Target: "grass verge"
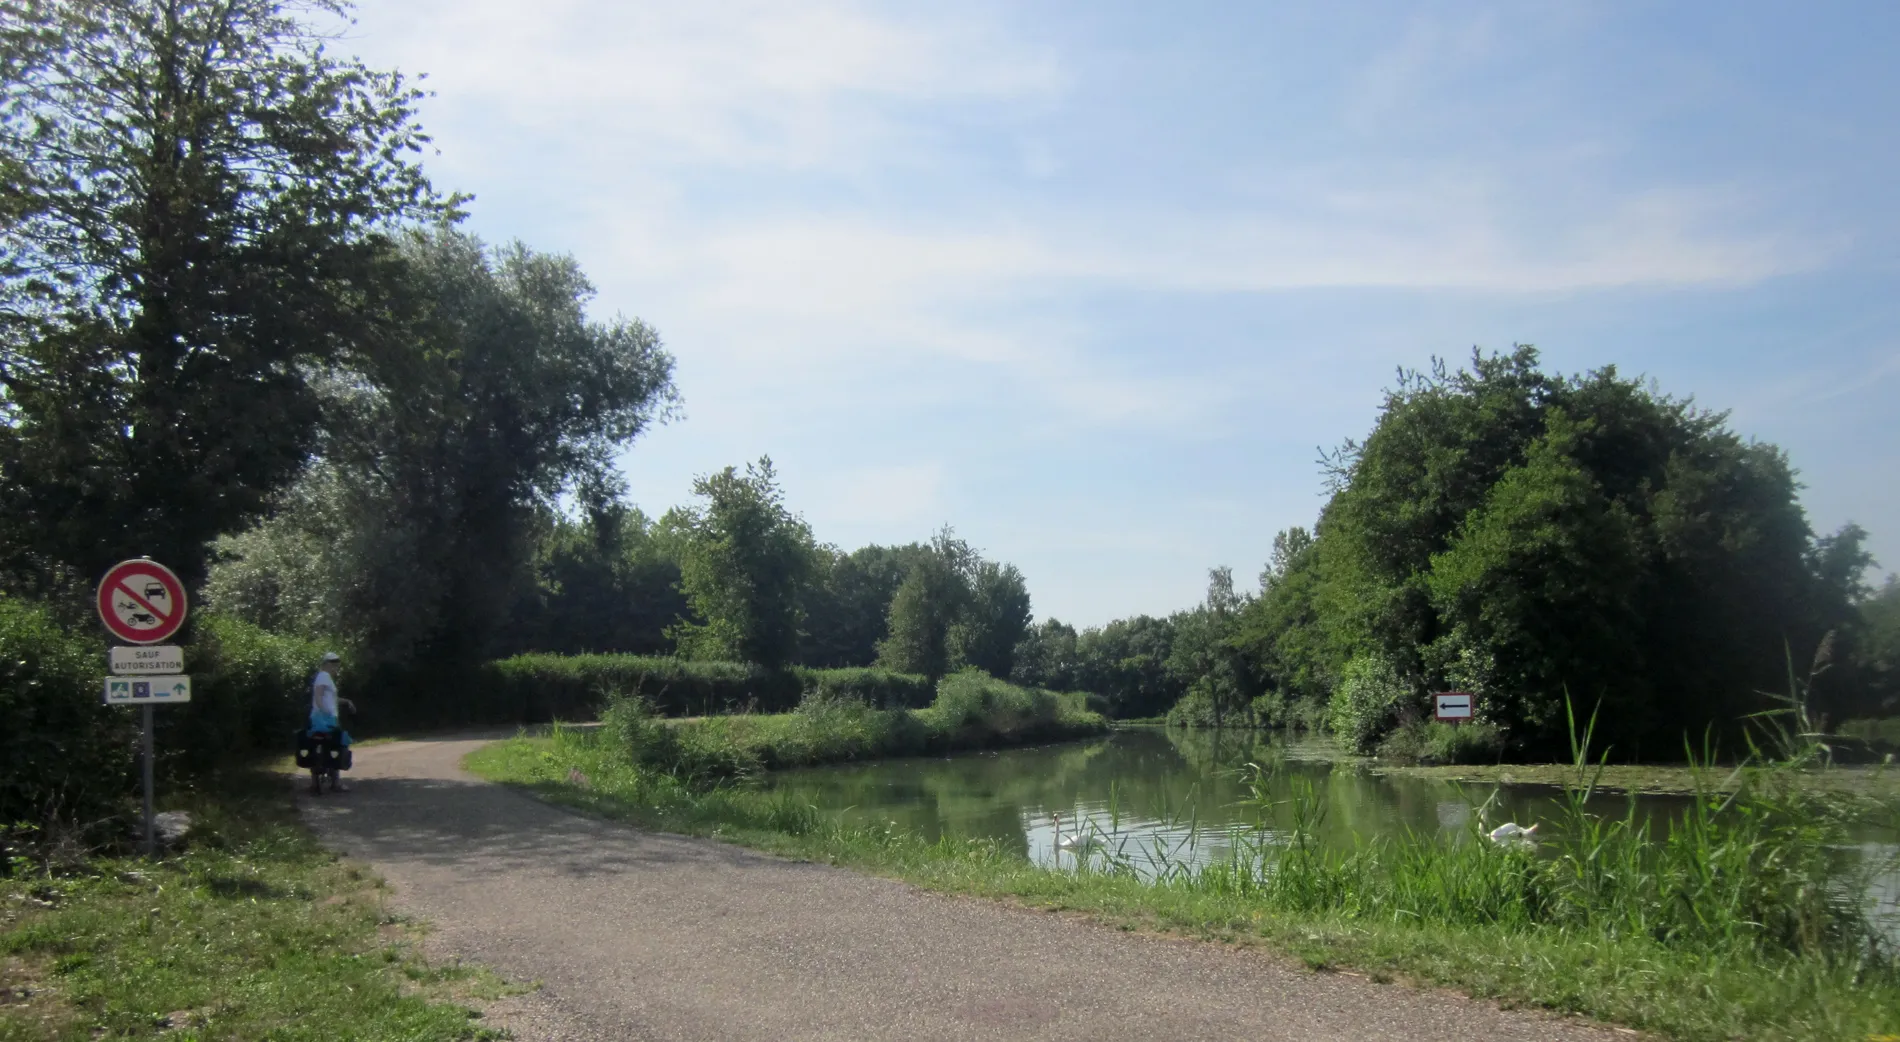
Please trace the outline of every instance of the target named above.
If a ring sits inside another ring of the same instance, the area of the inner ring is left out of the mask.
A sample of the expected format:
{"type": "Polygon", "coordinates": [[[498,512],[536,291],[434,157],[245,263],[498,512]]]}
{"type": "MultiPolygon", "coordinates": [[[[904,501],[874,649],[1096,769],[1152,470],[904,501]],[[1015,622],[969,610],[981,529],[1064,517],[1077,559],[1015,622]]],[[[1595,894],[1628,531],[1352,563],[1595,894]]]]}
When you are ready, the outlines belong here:
{"type": "Polygon", "coordinates": [[[1012,685],[972,670],[945,677],[938,685],[933,703],[921,709],[880,709],[858,699],[827,696],[821,691],[807,696],[794,712],[664,719],[645,698],[615,696],[603,716],[603,730],[635,763],[700,783],[748,776],[765,770],[1060,741],[1107,733],[1108,720],[1085,707],[1086,695],[1057,693],[1012,685]]]}
{"type": "MultiPolygon", "coordinates": [[[[715,837],[783,855],[833,863],[898,878],[932,889],[1007,900],[1050,911],[1079,913],[1125,928],[1268,946],[1294,954],[1315,970],[1356,970],[1372,977],[1453,986],[1477,996],[1598,1018],[1685,1039],[1863,1039],[1900,1032],[1900,973],[1876,952],[1848,958],[1842,951],[1798,953],[1744,940],[1733,944],[1630,923],[1631,903],[1620,921],[1547,907],[1536,922],[1523,914],[1522,895],[1489,893],[1543,877],[1528,854],[1477,848],[1440,854],[1420,845],[1306,862],[1282,884],[1226,866],[1174,873],[1150,883],[1115,869],[1050,872],[988,842],[948,838],[934,844],[895,829],[847,825],[781,794],[732,785],[703,786],[630,760],[610,728],[493,743],[469,757],[468,768],[492,780],[517,785],[555,803],[665,831],[715,837]],[[1487,922],[1472,909],[1516,911],[1487,922]],[[1366,900],[1340,891],[1361,884],[1366,900]]],[[[1574,902],[1583,891],[1531,888],[1532,896],[1574,902]]],[[[1704,862],[1725,872],[1733,863],[1704,862]]]]}
{"type": "Polygon", "coordinates": [[[179,1042],[243,1039],[301,1042],[502,1039],[509,1035],[483,1026],[469,1004],[498,998],[512,990],[483,969],[432,965],[418,954],[419,928],[389,913],[381,881],[323,849],[295,818],[285,779],[259,773],[230,779],[185,795],[175,806],[193,815],[180,849],[155,859],[105,857],[49,865],[16,858],[10,878],[0,879],[0,1042],[162,1038],[179,1042]]]}
{"type": "MultiPolygon", "coordinates": [[[[1372,772],[1449,782],[1484,784],[1533,784],[1560,787],[1569,783],[1576,773],[1572,764],[1550,764],[1403,766],[1376,764],[1372,772]]],[[[1709,771],[1691,766],[1623,764],[1603,765],[1599,789],[1655,794],[1694,795],[1698,785],[1709,785],[1709,771]]],[[[1900,795],[1900,769],[1878,766],[1837,766],[1822,770],[1790,772],[1789,779],[1819,791],[1878,796],[1900,795]]],[[[1715,787],[1725,790],[1735,782],[1719,772],[1714,778],[1715,787]]]]}

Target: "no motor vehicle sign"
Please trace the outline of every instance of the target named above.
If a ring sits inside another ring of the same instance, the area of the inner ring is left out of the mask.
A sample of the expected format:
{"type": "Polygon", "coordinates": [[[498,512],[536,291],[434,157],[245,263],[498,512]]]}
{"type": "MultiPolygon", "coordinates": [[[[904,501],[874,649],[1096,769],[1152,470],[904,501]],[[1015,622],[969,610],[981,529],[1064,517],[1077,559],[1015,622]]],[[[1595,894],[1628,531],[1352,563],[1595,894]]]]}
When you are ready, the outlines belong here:
{"type": "Polygon", "coordinates": [[[164,566],[146,559],[123,561],[108,571],[98,587],[97,606],[104,625],[115,637],[133,644],[151,644],[163,641],[175,634],[184,623],[188,610],[184,587],[176,575],[164,566]]]}

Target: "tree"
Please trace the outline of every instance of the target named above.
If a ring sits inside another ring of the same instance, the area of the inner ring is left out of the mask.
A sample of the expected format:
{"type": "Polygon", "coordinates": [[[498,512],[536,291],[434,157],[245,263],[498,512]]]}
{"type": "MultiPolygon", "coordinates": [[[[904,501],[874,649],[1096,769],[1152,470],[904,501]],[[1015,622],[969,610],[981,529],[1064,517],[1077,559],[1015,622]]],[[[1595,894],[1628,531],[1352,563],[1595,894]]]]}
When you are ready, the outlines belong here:
{"type": "Polygon", "coordinates": [[[902,672],[920,673],[934,680],[948,673],[952,664],[950,638],[952,627],[960,621],[971,599],[971,578],[979,561],[977,554],[946,525],[932,540],[930,553],[920,557],[912,566],[890,602],[888,636],[879,645],[879,665],[902,672]]]}
{"type": "Polygon", "coordinates": [[[1327,458],[1335,490],[1316,527],[1310,580],[1294,565],[1273,581],[1247,640],[1251,653],[1283,678],[1303,660],[1333,672],[1362,657],[1416,693],[1449,684],[1484,686],[1480,707],[1508,725],[1518,746],[1562,751],[1564,691],[1588,708],[1600,694],[1619,707],[1602,731],[1619,731],[1619,756],[1680,749],[1684,732],[1699,735],[1710,724],[1733,731],[1746,715],[1770,704],[1760,692],[1785,688],[1787,648],[1805,662],[1828,629],[1849,614],[1857,545],[1817,543],[1797,502],[1794,472],[1780,449],[1736,436],[1725,418],[1605,369],[1568,377],[1541,372],[1535,350],[1521,345],[1508,355],[1475,355],[1468,369],[1402,373],[1371,434],[1327,458]],[[1288,640],[1309,609],[1318,640],[1288,640]],[[1278,588],[1301,593],[1283,602],[1278,588]]]}
{"type": "Polygon", "coordinates": [[[210,587],[214,599],[255,614],[269,599],[242,589],[289,591],[322,601],[309,617],[340,628],[317,632],[354,635],[392,660],[446,665],[474,663],[495,650],[494,637],[524,590],[532,586],[536,528],[565,492],[578,491],[604,524],[616,493],[612,454],[673,408],[672,361],[651,329],[636,320],[592,321],[584,315],[591,288],[572,259],[536,253],[518,244],[491,251],[471,236],[442,229],[411,234],[403,240],[396,316],[357,372],[337,372],[327,381],[329,425],[324,461],[285,497],[270,522],[219,545],[225,556],[210,587]],[[264,560],[303,570],[276,578],[264,560]]]}
{"type": "Polygon", "coordinates": [[[151,553],[194,582],[202,576],[207,541],[261,514],[274,494],[304,469],[322,417],[310,376],[317,366],[353,356],[378,314],[394,226],[452,214],[454,201],[435,197],[413,156],[426,140],[412,119],[418,94],[399,77],[329,56],[307,17],[346,14],[341,0],[0,0],[0,155],[5,157],[0,213],[0,553],[17,582],[70,569],[89,577],[115,558],[151,553]]]}
{"type": "Polygon", "coordinates": [[[1118,717],[1149,717],[1163,714],[1183,696],[1187,686],[1167,668],[1175,638],[1175,625],[1171,620],[1142,616],[1111,621],[1103,627],[1084,630],[1074,641],[1076,664],[1073,688],[1100,694],[1107,700],[1111,714],[1118,717]]]}
{"type": "Polygon", "coordinates": [[[681,586],[704,623],[682,622],[672,630],[682,652],[695,657],[744,661],[775,669],[793,662],[798,646],[800,589],[811,579],[816,549],[807,525],[785,507],[770,457],[762,457],[756,465],[748,464],[742,477],[733,466],[695,481],[694,493],[706,500],[705,508],[684,513],[689,534],[681,556],[681,586]]]}
{"type": "Polygon", "coordinates": [[[1058,690],[1073,690],[1078,687],[1078,633],[1074,627],[1052,617],[1030,628],[1015,650],[1011,678],[1018,685],[1058,690]]]}
{"type": "Polygon", "coordinates": [[[1203,604],[1193,611],[1182,613],[1175,619],[1174,636],[1167,664],[1169,669],[1186,687],[1186,697],[1204,706],[1210,721],[1217,729],[1244,712],[1256,693],[1235,640],[1238,618],[1246,603],[1233,588],[1231,568],[1219,567],[1210,570],[1208,591],[1203,604]]]}
{"type": "Polygon", "coordinates": [[[1601,707],[1599,735],[1630,741],[1644,732],[1654,705],[1650,671],[1644,661],[1643,619],[1638,607],[1645,579],[1643,556],[1632,517],[1610,500],[1570,454],[1586,429],[1553,409],[1544,436],[1530,444],[1523,464],[1508,470],[1491,488],[1484,506],[1472,512],[1445,551],[1432,557],[1428,582],[1444,633],[1424,653],[1433,674],[1444,676],[1448,687],[1473,692],[1480,715],[1517,733],[1555,735],[1567,728],[1565,697],[1582,706],[1601,707]]]}
{"type": "Polygon", "coordinates": [[[691,607],[679,589],[681,575],[678,560],[668,555],[653,534],[654,525],[641,510],[615,498],[586,504],[578,518],[549,512],[532,561],[537,583],[519,603],[508,633],[508,650],[568,653],[662,654],[673,650],[665,630],[691,607]]]}
{"type": "Polygon", "coordinates": [[[903,546],[868,545],[846,555],[828,547],[820,548],[816,580],[803,589],[801,603],[805,621],[799,658],[804,665],[820,668],[863,667],[872,665],[878,657],[878,644],[887,637],[890,606],[901,583],[919,561],[934,551],[926,544],[914,543],[903,546]]]}
{"type": "Polygon", "coordinates": [[[1319,597],[1322,583],[1321,547],[1305,528],[1295,527],[1276,534],[1270,560],[1261,577],[1262,594],[1241,611],[1233,638],[1283,709],[1300,704],[1315,707],[1326,704],[1334,691],[1347,657],[1335,635],[1321,621],[1319,597]]]}
{"type": "Polygon", "coordinates": [[[1013,565],[982,561],[975,566],[970,582],[970,594],[962,617],[952,626],[949,636],[950,659],[957,667],[974,666],[1000,679],[1008,679],[1012,670],[1015,648],[1027,633],[1033,618],[1030,597],[1023,574],[1013,565]]]}
{"type": "Polygon", "coordinates": [[[1864,598],[1858,606],[1862,618],[1854,644],[1852,664],[1860,684],[1854,700],[1840,707],[1841,716],[1855,715],[1869,717],[1900,715],[1900,577],[1890,576],[1879,590],[1864,598]]]}

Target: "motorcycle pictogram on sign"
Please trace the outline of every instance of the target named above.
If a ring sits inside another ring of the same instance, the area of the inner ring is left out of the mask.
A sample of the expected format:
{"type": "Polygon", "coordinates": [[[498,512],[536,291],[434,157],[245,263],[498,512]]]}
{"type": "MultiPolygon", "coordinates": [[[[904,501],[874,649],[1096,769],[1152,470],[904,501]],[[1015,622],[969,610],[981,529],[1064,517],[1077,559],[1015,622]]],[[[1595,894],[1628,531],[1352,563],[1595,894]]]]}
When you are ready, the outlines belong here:
{"type": "Polygon", "coordinates": [[[97,606],[102,622],[114,636],[133,644],[150,644],[166,640],[182,627],[188,612],[187,598],[181,582],[167,567],[145,559],[120,562],[107,572],[98,587],[97,606]]]}

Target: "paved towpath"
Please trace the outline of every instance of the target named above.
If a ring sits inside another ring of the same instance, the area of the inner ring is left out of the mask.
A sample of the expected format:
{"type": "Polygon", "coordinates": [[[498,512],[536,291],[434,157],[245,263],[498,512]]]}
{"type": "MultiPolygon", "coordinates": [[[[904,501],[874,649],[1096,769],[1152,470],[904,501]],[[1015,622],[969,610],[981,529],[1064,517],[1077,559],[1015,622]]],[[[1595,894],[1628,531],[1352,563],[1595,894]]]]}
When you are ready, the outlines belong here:
{"type": "Polygon", "coordinates": [[[712,841],[650,833],[572,814],[462,772],[459,761],[482,741],[436,739],[359,749],[351,793],[303,799],[306,816],[331,846],[374,866],[393,886],[395,908],[433,922],[432,953],[480,961],[512,980],[543,981],[544,987],[495,1011],[520,1039],[557,1042],[801,1040],[1308,1040],[1312,1042],[1628,1039],[1610,1029],[1498,1008],[1445,993],[1312,972],[1272,955],[1210,944],[1152,938],[985,901],[938,895],[829,866],[781,860],[712,841]]]}

